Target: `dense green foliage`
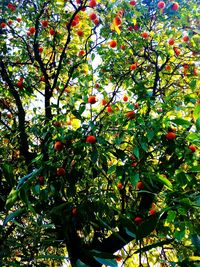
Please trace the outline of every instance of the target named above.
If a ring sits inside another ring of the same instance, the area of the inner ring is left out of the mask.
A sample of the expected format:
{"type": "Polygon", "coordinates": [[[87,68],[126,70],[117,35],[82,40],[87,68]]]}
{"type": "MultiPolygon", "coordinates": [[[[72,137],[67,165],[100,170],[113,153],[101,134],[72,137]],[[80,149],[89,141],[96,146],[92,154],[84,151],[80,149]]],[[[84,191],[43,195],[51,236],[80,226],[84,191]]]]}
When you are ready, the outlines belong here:
{"type": "Polygon", "coordinates": [[[92,0],[68,1],[40,0],[34,1],[20,0],[15,3],[1,1],[0,38],[0,143],[0,266],[60,266],[66,258],[71,266],[125,266],[199,266],[200,255],[199,220],[200,195],[199,190],[200,107],[199,74],[199,10],[198,1],[157,1],[153,0],[123,1],[92,0]]]}

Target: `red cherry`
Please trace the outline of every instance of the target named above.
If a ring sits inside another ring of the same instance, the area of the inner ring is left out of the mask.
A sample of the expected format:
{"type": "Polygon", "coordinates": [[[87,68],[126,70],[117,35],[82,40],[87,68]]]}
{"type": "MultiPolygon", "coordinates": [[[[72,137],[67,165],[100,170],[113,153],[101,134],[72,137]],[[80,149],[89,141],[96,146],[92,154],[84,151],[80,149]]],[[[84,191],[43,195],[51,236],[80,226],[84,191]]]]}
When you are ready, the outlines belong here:
{"type": "Polygon", "coordinates": [[[133,26],[129,26],[128,29],[129,31],[133,31],[134,27],[133,26]]]}
{"type": "Polygon", "coordinates": [[[84,32],[80,29],[77,31],[77,35],[80,37],[83,37],[84,36],[84,32]]]}
{"type": "Polygon", "coordinates": [[[55,35],[55,30],[54,29],[50,29],[49,31],[50,35],[53,35],[51,36],[55,35]]]}
{"type": "Polygon", "coordinates": [[[97,5],[96,0],[90,0],[89,5],[91,8],[97,7],[95,6],[97,5]]]}
{"type": "Polygon", "coordinates": [[[117,187],[119,190],[123,189],[123,184],[122,183],[118,183],[117,187]]]}
{"type": "Polygon", "coordinates": [[[30,34],[33,35],[36,31],[35,27],[30,27],[29,30],[30,34]]]}
{"type": "Polygon", "coordinates": [[[190,149],[193,154],[197,149],[198,148],[194,145],[190,145],[188,148],[190,149]]]}
{"type": "Polygon", "coordinates": [[[115,25],[119,26],[120,24],[121,26],[122,21],[119,17],[115,17],[114,20],[115,25]]]}
{"type": "Polygon", "coordinates": [[[84,56],[85,55],[85,51],[84,50],[80,50],[78,54],[78,56],[84,56]]]}
{"type": "Polygon", "coordinates": [[[63,148],[63,143],[62,145],[61,141],[56,141],[54,145],[54,149],[57,151],[61,151],[63,148]]]}
{"type": "Polygon", "coordinates": [[[155,215],[156,214],[156,210],[155,209],[151,209],[149,212],[150,215],[155,215]]]}
{"type": "Polygon", "coordinates": [[[99,24],[99,19],[97,17],[94,21],[93,19],[94,24],[97,25],[99,24]]]}
{"type": "Polygon", "coordinates": [[[130,119],[132,119],[134,117],[135,113],[134,111],[130,111],[126,113],[126,117],[130,119]]]}
{"type": "Polygon", "coordinates": [[[174,132],[170,131],[165,135],[168,140],[174,140],[176,138],[176,134],[174,132]]]}
{"type": "Polygon", "coordinates": [[[95,104],[97,102],[96,97],[97,96],[89,96],[88,101],[88,103],[93,104],[95,104]]]}
{"type": "Polygon", "coordinates": [[[38,179],[38,181],[40,185],[44,185],[44,177],[43,176],[39,176],[38,179]]]}
{"type": "Polygon", "coordinates": [[[137,63],[133,63],[135,64],[131,64],[130,68],[131,70],[135,70],[137,67],[137,63]]]}
{"type": "Polygon", "coordinates": [[[102,101],[102,105],[105,106],[107,105],[107,102],[104,98],[102,101]]]}
{"type": "Polygon", "coordinates": [[[23,87],[23,81],[18,81],[16,85],[18,88],[22,89],[23,87]]]}
{"type": "Polygon", "coordinates": [[[121,256],[117,256],[116,259],[117,262],[121,262],[122,261],[122,257],[121,256]]]}
{"type": "Polygon", "coordinates": [[[137,189],[141,190],[144,189],[144,183],[143,185],[142,181],[139,181],[136,186],[137,188],[137,189]]]}
{"type": "Polygon", "coordinates": [[[164,68],[168,71],[171,71],[171,67],[172,66],[168,65],[164,68]]]}
{"type": "Polygon", "coordinates": [[[62,168],[58,168],[57,171],[57,176],[65,176],[66,174],[66,173],[65,169],[61,167],[62,168]]]}
{"type": "Polygon", "coordinates": [[[111,40],[110,42],[110,46],[111,48],[115,48],[117,46],[117,42],[115,40],[111,40]]]}
{"type": "Polygon", "coordinates": [[[138,163],[137,162],[133,162],[131,165],[132,167],[136,167],[138,163]]]}
{"type": "Polygon", "coordinates": [[[95,85],[96,90],[97,89],[99,88],[99,84],[97,82],[95,85]]]}
{"type": "Polygon", "coordinates": [[[88,137],[87,135],[86,142],[92,144],[97,142],[95,141],[97,141],[95,136],[91,135],[89,135],[88,137]]]}
{"type": "Polygon", "coordinates": [[[0,24],[1,28],[5,28],[7,26],[5,22],[3,22],[0,24]]]}
{"type": "Polygon", "coordinates": [[[90,20],[95,21],[93,20],[97,19],[97,15],[95,13],[91,13],[89,16],[90,20]]]}
{"type": "Polygon", "coordinates": [[[183,35],[183,40],[184,42],[188,42],[189,40],[189,36],[185,35],[184,37],[183,35]]]}
{"type": "Polygon", "coordinates": [[[172,5],[172,7],[171,7],[173,11],[177,11],[179,8],[179,4],[176,2],[175,1],[172,5]]]}
{"type": "Polygon", "coordinates": [[[143,32],[142,34],[141,32],[141,37],[145,39],[147,39],[149,35],[147,32],[143,32]]]}
{"type": "Polygon", "coordinates": [[[107,107],[107,112],[110,113],[114,112],[113,111],[112,107],[110,106],[107,107]]]}
{"type": "Polygon", "coordinates": [[[11,11],[15,11],[16,10],[16,6],[11,3],[10,2],[7,6],[9,10],[10,9],[11,11]]]}
{"type": "Polygon", "coordinates": [[[181,52],[182,51],[178,48],[174,48],[174,53],[175,51],[176,56],[179,56],[181,52]]]}
{"type": "Polygon", "coordinates": [[[73,216],[77,216],[77,208],[75,206],[72,210],[72,214],[73,216]]]}
{"type": "Polygon", "coordinates": [[[140,225],[143,221],[144,220],[140,217],[136,217],[134,220],[134,222],[138,225],[140,225]]]}
{"type": "Polygon", "coordinates": [[[128,96],[126,95],[124,95],[123,99],[126,103],[128,100],[128,96]]]}
{"type": "Polygon", "coordinates": [[[137,24],[136,23],[133,27],[134,30],[139,30],[139,25],[137,24]]]}
{"type": "Polygon", "coordinates": [[[168,41],[169,46],[170,45],[174,45],[175,42],[174,41],[171,37],[168,41]]]}
{"type": "Polygon", "coordinates": [[[131,6],[135,6],[136,5],[136,1],[130,1],[129,3],[131,6]]]}
{"type": "Polygon", "coordinates": [[[48,27],[48,21],[47,20],[43,20],[42,22],[41,20],[41,23],[44,28],[48,27]]]}
{"type": "Polygon", "coordinates": [[[165,3],[162,1],[160,1],[160,3],[159,1],[157,5],[159,9],[164,9],[165,7],[165,3]]]}
{"type": "Polygon", "coordinates": [[[139,104],[137,103],[135,103],[134,106],[137,110],[139,108],[139,104]]]}
{"type": "Polygon", "coordinates": [[[43,48],[41,47],[38,48],[39,53],[42,53],[43,52],[43,48]]]}

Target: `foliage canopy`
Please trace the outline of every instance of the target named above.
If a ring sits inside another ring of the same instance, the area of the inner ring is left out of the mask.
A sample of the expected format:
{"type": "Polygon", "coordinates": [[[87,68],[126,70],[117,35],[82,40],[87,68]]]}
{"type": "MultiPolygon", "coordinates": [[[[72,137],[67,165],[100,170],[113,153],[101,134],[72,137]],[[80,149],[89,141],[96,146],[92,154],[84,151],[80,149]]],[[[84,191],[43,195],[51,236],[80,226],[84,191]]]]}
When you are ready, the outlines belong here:
{"type": "Polygon", "coordinates": [[[200,201],[199,186],[200,111],[199,76],[199,10],[198,1],[170,1],[140,0],[136,1],[80,0],[17,1],[13,3],[3,0],[1,4],[0,33],[0,143],[0,262],[2,266],[55,266],[60,266],[65,259],[73,266],[131,266],[199,266],[200,250],[199,226],[198,222],[200,201]]]}

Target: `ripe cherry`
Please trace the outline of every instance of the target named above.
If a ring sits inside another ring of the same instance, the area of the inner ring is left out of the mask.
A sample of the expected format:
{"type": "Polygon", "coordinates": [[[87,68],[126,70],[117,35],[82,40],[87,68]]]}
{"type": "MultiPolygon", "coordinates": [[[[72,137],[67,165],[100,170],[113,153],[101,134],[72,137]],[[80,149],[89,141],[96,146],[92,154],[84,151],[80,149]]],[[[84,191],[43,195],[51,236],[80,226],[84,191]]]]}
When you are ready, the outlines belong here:
{"type": "Polygon", "coordinates": [[[87,135],[86,142],[92,144],[96,143],[96,141],[97,141],[95,136],[91,135],[89,135],[88,137],[87,135]]]}
{"type": "Polygon", "coordinates": [[[137,225],[140,225],[143,221],[143,219],[142,218],[138,216],[138,217],[135,218],[134,221],[137,225]]]}

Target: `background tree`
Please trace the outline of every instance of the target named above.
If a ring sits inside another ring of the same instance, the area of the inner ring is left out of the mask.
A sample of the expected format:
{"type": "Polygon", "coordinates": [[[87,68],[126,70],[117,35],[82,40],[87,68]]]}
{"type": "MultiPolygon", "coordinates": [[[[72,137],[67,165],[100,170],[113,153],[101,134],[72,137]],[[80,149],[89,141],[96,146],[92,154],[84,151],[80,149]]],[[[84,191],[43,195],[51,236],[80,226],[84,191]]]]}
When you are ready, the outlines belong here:
{"type": "Polygon", "coordinates": [[[2,266],[49,266],[54,264],[61,265],[63,260],[67,258],[72,266],[100,266],[104,264],[110,266],[138,266],[198,266],[200,241],[199,236],[199,164],[200,116],[198,71],[199,65],[199,10],[198,1],[116,1],[99,0],[55,1],[19,1],[13,3],[3,0],[1,4],[0,37],[1,46],[0,59],[0,123],[1,137],[0,178],[1,228],[0,257],[2,266]]]}

